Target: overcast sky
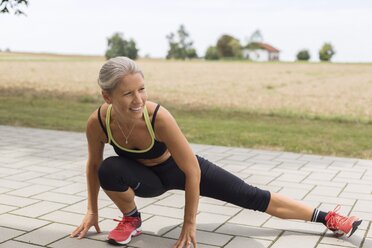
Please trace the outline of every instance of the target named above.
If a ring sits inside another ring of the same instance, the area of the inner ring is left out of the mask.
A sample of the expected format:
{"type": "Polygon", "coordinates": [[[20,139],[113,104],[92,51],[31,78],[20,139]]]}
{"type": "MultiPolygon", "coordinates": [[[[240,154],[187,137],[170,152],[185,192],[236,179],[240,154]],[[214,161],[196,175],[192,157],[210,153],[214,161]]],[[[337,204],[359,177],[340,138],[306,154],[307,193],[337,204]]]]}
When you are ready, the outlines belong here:
{"type": "Polygon", "coordinates": [[[337,52],[333,60],[340,62],[372,62],[372,0],[214,0],[138,0],[134,1],[118,0],[30,0],[29,7],[23,9],[28,16],[19,16],[0,14],[0,50],[8,48],[14,51],[45,52],[72,54],[80,54],[103,55],[107,45],[107,38],[115,32],[122,32],[125,38],[134,38],[142,56],[148,54],[153,57],[164,57],[168,48],[166,35],[177,30],[180,24],[184,24],[192,39],[199,55],[204,55],[208,46],[213,45],[222,34],[229,34],[238,38],[244,46],[249,36],[258,29],[262,32],[264,41],[281,50],[281,60],[293,61],[297,52],[304,48],[309,49],[313,60],[318,61],[318,50],[324,42],[330,42],[337,52]]]}

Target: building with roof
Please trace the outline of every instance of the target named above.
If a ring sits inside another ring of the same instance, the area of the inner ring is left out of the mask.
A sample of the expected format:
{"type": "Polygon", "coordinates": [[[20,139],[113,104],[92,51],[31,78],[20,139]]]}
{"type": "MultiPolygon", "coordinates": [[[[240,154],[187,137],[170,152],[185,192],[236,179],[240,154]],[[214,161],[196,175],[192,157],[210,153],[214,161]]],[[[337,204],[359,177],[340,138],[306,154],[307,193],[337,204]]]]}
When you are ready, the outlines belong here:
{"type": "Polygon", "coordinates": [[[254,61],[262,61],[260,62],[267,61],[279,61],[280,50],[266,43],[260,42],[252,42],[247,45],[247,46],[243,48],[242,52],[245,59],[248,59],[254,61]]]}

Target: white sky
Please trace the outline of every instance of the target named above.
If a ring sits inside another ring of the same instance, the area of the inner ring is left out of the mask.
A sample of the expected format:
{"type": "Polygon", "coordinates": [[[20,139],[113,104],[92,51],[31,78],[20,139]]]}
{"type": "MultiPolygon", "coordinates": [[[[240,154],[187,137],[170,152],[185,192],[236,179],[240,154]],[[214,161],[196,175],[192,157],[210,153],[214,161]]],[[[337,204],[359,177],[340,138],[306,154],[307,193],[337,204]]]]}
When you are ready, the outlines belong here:
{"type": "Polygon", "coordinates": [[[281,60],[293,61],[297,52],[304,48],[309,49],[313,60],[318,61],[318,50],[324,42],[331,42],[336,51],[333,61],[344,62],[372,62],[372,0],[366,0],[212,0],[131,0],[30,0],[29,8],[23,8],[28,17],[0,14],[0,50],[8,48],[14,51],[45,52],[76,54],[104,55],[107,44],[107,38],[115,32],[122,32],[125,38],[134,38],[142,56],[148,54],[154,57],[165,57],[168,47],[166,35],[177,30],[180,24],[184,24],[192,39],[199,55],[204,55],[208,45],[214,45],[221,34],[229,34],[238,38],[244,46],[248,37],[257,29],[261,30],[264,41],[281,50],[281,60]]]}

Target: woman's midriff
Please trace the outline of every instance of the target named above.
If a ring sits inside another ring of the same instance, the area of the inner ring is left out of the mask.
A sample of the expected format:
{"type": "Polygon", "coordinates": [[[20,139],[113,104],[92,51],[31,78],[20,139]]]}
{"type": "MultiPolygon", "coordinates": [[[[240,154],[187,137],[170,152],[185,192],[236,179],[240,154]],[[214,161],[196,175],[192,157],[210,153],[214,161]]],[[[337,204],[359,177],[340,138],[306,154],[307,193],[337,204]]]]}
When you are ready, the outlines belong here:
{"type": "Polygon", "coordinates": [[[158,165],[166,161],[171,155],[169,151],[170,150],[166,150],[161,156],[154,159],[137,159],[137,161],[146,166],[148,166],[150,167],[158,165]]]}

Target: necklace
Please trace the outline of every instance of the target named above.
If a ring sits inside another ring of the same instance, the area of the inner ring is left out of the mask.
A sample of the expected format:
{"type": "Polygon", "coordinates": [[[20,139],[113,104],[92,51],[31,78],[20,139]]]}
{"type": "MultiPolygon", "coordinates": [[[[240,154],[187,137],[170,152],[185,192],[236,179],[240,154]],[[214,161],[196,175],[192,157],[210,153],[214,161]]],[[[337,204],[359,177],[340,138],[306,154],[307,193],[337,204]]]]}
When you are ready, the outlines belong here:
{"type": "Polygon", "coordinates": [[[128,140],[135,126],[136,122],[134,120],[134,122],[131,129],[130,130],[128,134],[129,135],[125,135],[121,127],[121,126],[117,120],[115,118],[115,121],[117,124],[122,133],[125,138],[125,144],[128,144],[128,140]]]}

